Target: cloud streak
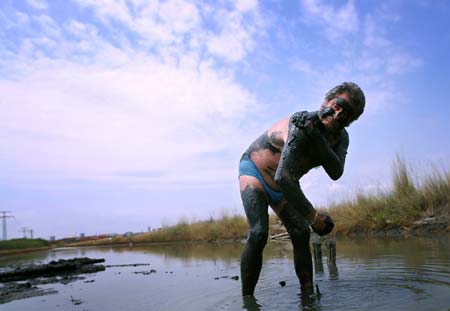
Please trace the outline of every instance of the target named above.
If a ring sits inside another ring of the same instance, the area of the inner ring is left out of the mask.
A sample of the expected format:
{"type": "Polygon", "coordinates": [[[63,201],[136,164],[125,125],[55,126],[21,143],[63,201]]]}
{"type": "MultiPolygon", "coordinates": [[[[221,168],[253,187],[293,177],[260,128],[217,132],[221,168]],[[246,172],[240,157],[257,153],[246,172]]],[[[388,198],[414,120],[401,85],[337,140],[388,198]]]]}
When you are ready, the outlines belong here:
{"type": "Polygon", "coordinates": [[[347,1],[343,6],[335,6],[327,4],[323,1],[317,0],[303,0],[301,2],[303,15],[309,24],[319,25],[330,41],[337,43],[339,39],[348,35],[358,32],[359,28],[359,21],[357,12],[353,1],[347,1]]]}
{"type": "MultiPolygon", "coordinates": [[[[340,6],[335,6],[319,0],[302,0],[301,4],[300,15],[302,19],[302,24],[318,33],[319,37],[312,40],[323,49],[318,52],[325,58],[335,57],[335,62],[328,62],[324,64],[321,62],[311,63],[299,58],[295,59],[291,62],[292,68],[311,78],[313,90],[326,90],[335,85],[344,81],[355,81],[362,87],[368,100],[365,114],[372,115],[387,107],[392,107],[395,99],[402,96],[397,90],[396,84],[402,74],[409,72],[421,66],[423,61],[406,48],[394,42],[387,30],[390,24],[399,22],[401,15],[395,9],[383,4],[368,13],[363,14],[358,10],[354,1],[347,1],[340,6]]],[[[316,97],[320,100],[319,93],[316,97]]],[[[394,103],[398,104],[398,100],[394,103]]]]}

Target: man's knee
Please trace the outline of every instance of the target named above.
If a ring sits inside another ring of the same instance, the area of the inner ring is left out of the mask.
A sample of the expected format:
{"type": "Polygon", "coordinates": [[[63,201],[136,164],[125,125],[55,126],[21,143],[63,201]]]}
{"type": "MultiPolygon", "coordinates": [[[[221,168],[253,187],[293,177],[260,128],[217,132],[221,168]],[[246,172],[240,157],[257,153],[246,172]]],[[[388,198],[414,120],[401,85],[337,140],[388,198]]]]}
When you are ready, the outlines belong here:
{"type": "Polygon", "coordinates": [[[268,206],[266,198],[264,191],[258,188],[253,188],[248,186],[241,192],[241,196],[244,207],[248,217],[259,217],[261,212],[267,210],[267,206],[268,206]]]}
{"type": "Polygon", "coordinates": [[[309,226],[292,226],[288,231],[290,237],[293,243],[298,242],[302,242],[307,241],[309,244],[310,232],[309,226]]]}
{"type": "Polygon", "coordinates": [[[302,240],[309,239],[310,233],[310,229],[309,224],[304,216],[287,204],[286,204],[283,209],[281,213],[281,219],[289,234],[292,241],[302,240]]]}
{"type": "Polygon", "coordinates": [[[267,242],[268,238],[268,228],[259,227],[257,228],[253,228],[249,230],[248,235],[247,243],[259,250],[263,250],[267,242]]]}

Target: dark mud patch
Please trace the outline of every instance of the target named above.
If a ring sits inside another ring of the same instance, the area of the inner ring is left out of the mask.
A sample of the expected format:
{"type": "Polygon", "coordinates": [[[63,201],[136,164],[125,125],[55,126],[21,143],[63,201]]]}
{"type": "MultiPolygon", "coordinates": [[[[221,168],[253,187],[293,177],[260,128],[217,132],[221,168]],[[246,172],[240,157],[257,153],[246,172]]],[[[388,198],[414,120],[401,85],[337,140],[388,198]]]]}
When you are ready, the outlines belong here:
{"type": "Polygon", "coordinates": [[[38,287],[30,282],[26,282],[22,283],[8,283],[0,285],[0,304],[7,303],[16,300],[46,295],[53,294],[57,293],[57,291],[52,289],[43,289],[38,287]]]}
{"type": "Polygon", "coordinates": [[[79,274],[91,274],[95,272],[104,271],[105,267],[96,263],[104,262],[104,259],[74,258],[75,259],[52,261],[46,264],[37,264],[17,266],[10,267],[0,273],[0,304],[7,303],[16,300],[57,293],[57,291],[52,289],[44,289],[37,286],[41,285],[58,283],[64,285],[75,281],[85,279],[79,274]]]}
{"type": "Polygon", "coordinates": [[[126,264],[110,265],[105,265],[105,268],[118,267],[133,267],[144,266],[148,266],[151,264],[147,263],[137,263],[135,264],[126,264]]]}
{"type": "Polygon", "coordinates": [[[150,269],[152,270],[144,271],[136,271],[132,273],[136,274],[148,275],[158,272],[154,269],[150,269]]]}
{"type": "Polygon", "coordinates": [[[237,280],[235,281],[239,280],[239,276],[235,275],[237,276],[220,276],[214,277],[214,280],[225,279],[237,280]]]}

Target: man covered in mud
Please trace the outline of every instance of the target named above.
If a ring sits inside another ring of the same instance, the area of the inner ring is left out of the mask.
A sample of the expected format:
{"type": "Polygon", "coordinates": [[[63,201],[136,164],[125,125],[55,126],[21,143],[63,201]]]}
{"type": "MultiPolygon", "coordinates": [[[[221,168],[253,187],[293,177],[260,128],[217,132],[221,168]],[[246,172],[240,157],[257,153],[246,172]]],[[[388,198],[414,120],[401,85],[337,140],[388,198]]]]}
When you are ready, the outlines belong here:
{"type": "Polygon", "coordinates": [[[317,212],[305,196],[299,184],[299,179],[314,167],[322,166],[332,180],[338,180],[343,173],[346,154],[349,143],[349,136],[345,129],[363,113],[365,102],[365,95],[357,84],[346,82],[331,89],[325,96],[325,100],[318,111],[309,112],[305,111],[297,112],[275,124],[252,143],[242,156],[239,167],[239,180],[241,196],[249,226],[248,237],[241,259],[242,296],[253,296],[262,266],[262,253],[267,241],[269,228],[268,211],[269,204],[282,221],[288,232],[293,246],[295,270],[302,290],[313,290],[312,271],[312,261],[309,244],[310,234],[310,227],[321,236],[330,233],[334,226],[333,220],[327,215],[317,212]]]}

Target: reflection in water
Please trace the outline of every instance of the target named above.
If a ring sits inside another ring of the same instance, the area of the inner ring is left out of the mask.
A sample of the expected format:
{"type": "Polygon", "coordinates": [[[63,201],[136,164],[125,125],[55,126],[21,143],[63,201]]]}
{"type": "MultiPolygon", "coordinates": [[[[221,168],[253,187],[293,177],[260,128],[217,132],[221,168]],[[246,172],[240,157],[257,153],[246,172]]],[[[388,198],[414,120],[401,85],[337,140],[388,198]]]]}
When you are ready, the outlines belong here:
{"type": "Polygon", "coordinates": [[[328,240],[326,244],[327,252],[327,265],[328,267],[330,280],[339,278],[338,277],[338,269],[336,263],[336,242],[333,240],[328,240]]]}
{"type": "Polygon", "coordinates": [[[324,271],[323,264],[321,256],[319,260],[319,258],[314,258],[314,270],[316,274],[322,274],[324,271]]]}
{"type": "Polygon", "coordinates": [[[315,243],[313,244],[312,245],[312,249],[314,266],[314,270],[316,274],[320,274],[323,273],[324,269],[323,271],[322,252],[322,244],[320,243],[315,243]]]}
{"type": "Polygon", "coordinates": [[[384,240],[337,240],[336,262],[330,261],[325,247],[322,251],[328,265],[323,265],[322,260],[314,262],[315,268],[314,282],[321,289],[314,292],[298,294],[299,286],[292,262],[292,248],[290,243],[275,242],[268,244],[264,253],[264,264],[260,279],[253,299],[242,299],[240,282],[229,278],[239,274],[239,260],[243,244],[184,244],[113,247],[66,248],[52,251],[0,258],[0,267],[13,263],[43,262],[56,259],[78,257],[105,258],[107,264],[151,263],[149,269],[154,269],[158,272],[147,275],[133,273],[141,269],[130,267],[115,267],[88,277],[96,281],[91,283],[77,281],[68,286],[51,284],[47,287],[57,289],[59,294],[22,300],[1,305],[2,311],[15,310],[54,310],[58,304],[60,310],[73,308],[67,297],[73,296],[84,301],[83,308],[91,310],[233,310],[377,310],[385,311],[395,305],[397,310],[448,310],[450,306],[448,295],[450,291],[450,235],[436,239],[384,240]],[[286,285],[281,287],[280,280],[286,285]]]}
{"type": "Polygon", "coordinates": [[[330,280],[334,280],[338,279],[338,274],[339,276],[338,269],[336,263],[331,261],[327,261],[327,265],[329,273],[329,278],[330,280]]]}

